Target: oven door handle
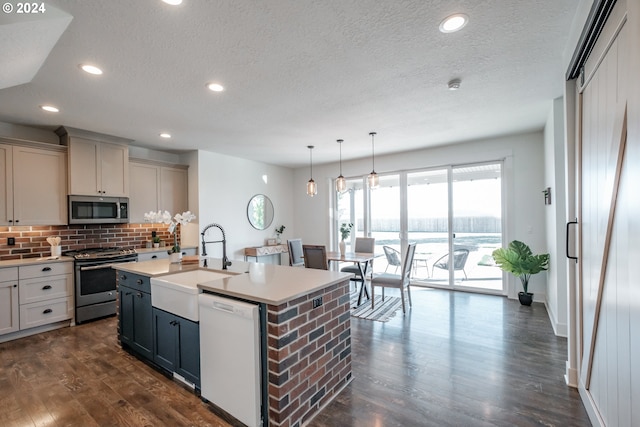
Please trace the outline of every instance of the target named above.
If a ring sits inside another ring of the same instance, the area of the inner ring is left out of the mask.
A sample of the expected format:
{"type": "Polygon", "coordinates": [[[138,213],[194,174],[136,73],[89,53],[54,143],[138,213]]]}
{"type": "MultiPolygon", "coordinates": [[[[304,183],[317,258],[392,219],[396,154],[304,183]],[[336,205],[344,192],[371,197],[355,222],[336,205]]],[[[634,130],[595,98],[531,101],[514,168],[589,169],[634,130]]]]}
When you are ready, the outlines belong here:
{"type": "Polygon", "coordinates": [[[83,267],[80,267],[80,271],[86,271],[111,268],[113,267],[113,264],[111,263],[107,264],[103,264],[94,266],[83,267]]]}

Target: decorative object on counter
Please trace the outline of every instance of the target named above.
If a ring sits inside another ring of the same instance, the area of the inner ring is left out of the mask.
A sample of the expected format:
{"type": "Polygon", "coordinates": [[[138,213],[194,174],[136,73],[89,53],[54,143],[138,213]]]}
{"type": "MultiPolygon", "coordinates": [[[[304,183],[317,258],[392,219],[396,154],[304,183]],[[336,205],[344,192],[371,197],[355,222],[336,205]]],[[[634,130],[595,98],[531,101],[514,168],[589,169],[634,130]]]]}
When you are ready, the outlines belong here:
{"type": "Polygon", "coordinates": [[[275,229],[276,235],[276,243],[279,244],[281,243],[281,235],[284,231],[286,227],[283,225],[280,226],[275,229]]]}
{"type": "Polygon", "coordinates": [[[154,236],[152,239],[153,243],[153,247],[155,248],[159,248],[161,240],[159,236],[154,236]]]}
{"type": "Polygon", "coordinates": [[[496,263],[503,271],[511,273],[520,279],[523,287],[524,292],[518,292],[519,300],[522,305],[531,305],[533,298],[533,293],[528,293],[528,283],[531,275],[536,274],[547,269],[549,260],[549,253],[543,254],[533,255],[532,251],[529,246],[522,242],[515,240],[510,242],[508,248],[499,248],[493,251],[492,255],[496,263]]]}
{"type": "Polygon", "coordinates": [[[168,224],[169,225],[168,232],[174,235],[174,244],[168,252],[172,263],[177,263],[181,261],[182,257],[178,240],[178,226],[187,224],[197,217],[189,211],[184,212],[180,214],[177,214],[172,218],[170,213],[165,210],[164,212],[160,211],[155,212],[151,211],[144,214],[145,221],[168,224]]]}
{"type": "Polygon", "coordinates": [[[47,237],[47,241],[51,246],[51,255],[52,257],[56,257],[61,256],[61,237],[57,236],[53,236],[51,237],[47,237]]]}
{"type": "Polygon", "coordinates": [[[247,207],[247,216],[250,223],[255,229],[264,230],[270,226],[274,217],[274,208],[271,200],[265,194],[256,194],[251,198],[247,207]]]}
{"type": "Polygon", "coordinates": [[[267,246],[273,246],[277,245],[276,239],[272,238],[268,238],[267,241],[267,246]]]}
{"type": "Polygon", "coordinates": [[[346,249],[346,245],[345,240],[348,239],[353,226],[353,223],[342,223],[341,227],[340,228],[341,236],[341,240],[339,244],[339,249],[341,256],[344,256],[346,249]]]}

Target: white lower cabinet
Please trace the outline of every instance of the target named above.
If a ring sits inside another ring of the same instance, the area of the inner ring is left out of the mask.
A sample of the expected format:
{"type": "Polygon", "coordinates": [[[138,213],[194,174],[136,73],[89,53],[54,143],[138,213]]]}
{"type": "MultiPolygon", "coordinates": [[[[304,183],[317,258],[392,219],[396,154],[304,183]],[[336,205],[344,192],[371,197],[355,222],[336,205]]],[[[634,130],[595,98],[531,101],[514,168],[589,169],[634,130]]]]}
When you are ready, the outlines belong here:
{"type": "Polygon", "coordinates": [[[72,319],[74,312],[73,289],[73,262],[56,262],[18,267],[20,312],[20,330],[23,330],[51,323],[72,319]]]}
{"type": "Polygon", "coordinates": [[[54,262],[50,263],[23,265],[15,267],[0,268],[0,335],[5,335],[0,342],[38,333],[49,329],[31,329],[51,324],[50,329],[66,325],[54,325],[55,323],[74,319],[74,291],[73,262],[54,262]]]}
{"type": "Polygon", "coordinates": [[[19,330],[19,309],[18,286],[18,267],[0,268],[0,335],[11,333],[19,330]]]}

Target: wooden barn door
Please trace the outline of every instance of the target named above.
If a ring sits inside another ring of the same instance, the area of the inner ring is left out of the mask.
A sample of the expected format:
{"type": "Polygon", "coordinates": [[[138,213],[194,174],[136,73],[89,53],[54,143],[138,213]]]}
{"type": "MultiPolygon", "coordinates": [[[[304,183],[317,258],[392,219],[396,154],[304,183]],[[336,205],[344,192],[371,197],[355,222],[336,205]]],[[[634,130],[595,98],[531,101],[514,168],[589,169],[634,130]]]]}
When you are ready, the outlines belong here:
{"type": "Polygon", "coordinates": [[[640,338],[640,326],[637,321],[640,301],[632,299],[637,298],[640,236],[634,235],[637,221],[638,182],[632,177],[639,166],[638,157],[628,143],[629,95],[632,79],[639,78],[630,74],[630,44],[625,1],[617,4],[584,68],[584,79],[580,100],[580,129],[578,162],[580,253],[578,282],[581,336],[580,347],[579,389],[594,425],[613,426],[640,426],[640,412],[636,406],[640,402],[638,389],[640,376],[637,349],[640,338]]]}

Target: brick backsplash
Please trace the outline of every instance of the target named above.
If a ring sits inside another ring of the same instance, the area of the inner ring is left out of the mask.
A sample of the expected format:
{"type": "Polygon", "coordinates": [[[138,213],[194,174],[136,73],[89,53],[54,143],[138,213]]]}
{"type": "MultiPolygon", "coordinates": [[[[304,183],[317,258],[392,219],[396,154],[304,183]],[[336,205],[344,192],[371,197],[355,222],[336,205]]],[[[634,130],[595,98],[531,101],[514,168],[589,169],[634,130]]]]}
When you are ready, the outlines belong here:
{"type": "Polygon", "coordinates": [[[147,241],[151,240],[152,231],[156,231],[158,235],[167,246],[173,246],[173,236],[168,231],[168,225],[143,223],[139,224],[128,224],[76,225],[48,226],[0,226],[0,261],[49,256],[51,251],[47,237],[61,236],[61,252],[96,247],[106,247],[145,248],[147,241]],[[17,243],[13,246],[9,246],[7,241],[9,237],[14,237],[17,243]]]}

